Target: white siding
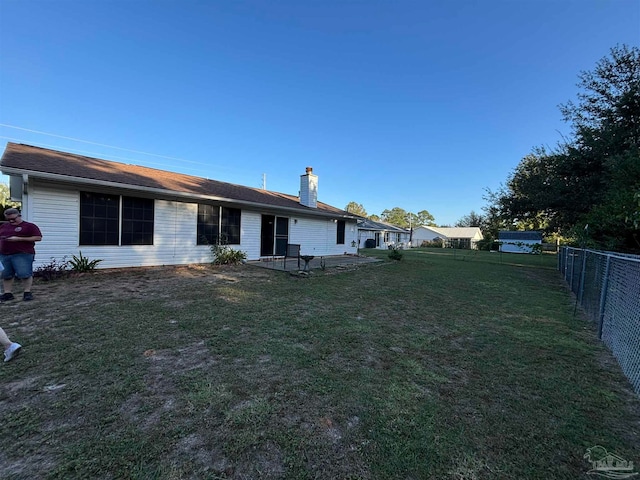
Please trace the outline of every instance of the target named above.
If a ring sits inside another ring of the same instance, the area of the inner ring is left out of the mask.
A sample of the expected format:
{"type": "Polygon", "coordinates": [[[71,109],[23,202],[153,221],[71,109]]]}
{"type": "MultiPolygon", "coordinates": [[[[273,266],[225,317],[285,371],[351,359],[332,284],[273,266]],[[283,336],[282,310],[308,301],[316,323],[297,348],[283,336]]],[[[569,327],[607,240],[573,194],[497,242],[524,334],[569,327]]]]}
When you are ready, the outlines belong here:
{"type": "Polygon", "coordinates": [[[332,219],[298,218],[290,219],[289,239],[289,243],[301,245],[301,255],[307,255],[324,256],[350,254],[355,254],[357,251],[357,247],[352,247],[352,242],[357,240],[357,231],[355,221],[345,221],[345,244],[337,244],[337,222],[332,219]]]}
{"type": "Polygon", "coordinates": [[[540,244],[540,242],[533,240],[500,240],[501,243],[499,247],[501,252],[510,253],[533,253],[533,245],[540,244]]]}
{"type": "Polygon", "coordinates": [[[260,246],[261,224],[261,214],[257,212],[243,210],[241,216],[241,245],[239,249],[245,252],[248,260],[256,260],[260,258],[260,246]]]}
{"type": "Polygon", "coordinates": [[[413,245],[417,247],[421,246],[422,242],[426,241],[430,242],[437,238],[446,239],[446,236],[440,234],[429,229],[421,227],[416,227],[413,232],[413,245]]]}
{"type": "Polygon", "coordinates": [[[36,245],[36,252],[35,268],[52,260],[62,261],[80,253],[91,260],[102,259],[99,268],[112,268],[130,266],[145,266],[179,264],[203,263],[212,261],[211,252],[207,246],[196,245],[197,204],[155,200],[154,211],[154,244],[134,246],[79,246],[79,191],[57,189],[40,186],[32,186],[32,216],[29,220],[37,224],[42,231],[43,240],[36,245]]]}
{"type": "Polygon", "coordinates": [[[29,207],[26,220],[37,224],[44,236],[41,242],[36,243],[36,254],[34,267],[51,262],[53,260],[62,261],[64,257],[70,258],[74,254],[78,255],[79,209],[79,193],[69,190],[55,190],[32,186],[30,186],[29,207]]]}
{"type": "MultiPolygon", "coordinates": [[[[358,234],[360,241],[360,248],[365,248],[366,239],[375,239],[377,232],[380,236],[380,245],[375,248],[380,249],[389,249],[389,247],[397,245],[403,248],[409,248],[409,244],[410,234],[402,232],[400,232],[400,239],[398,242],[398,232],[386,231],[381,230],[377,231],[361,229],[358,234]],[[384,240],[388,237],[388,241],[384,240]]],[[[415,238],[414,243],[415,245],[415,238]]]]}
{"type": "MultiPolygon", "coordinates": [[[[78,189],[31,182],[28,206],[29,217],[24,219],[36,223],[43,233],[43,240],[36,245],[35,268],[53,260],[62,261],[80,253],[91,260],[102,259],[97,268],[112,268],[132,266],[149,266],[200,263],[206,263],[212,261],[212,255],[208,246],[197,245],[197,204],[156,199],[154,205],[154,244],[139,246],[79,246],[80,195],[78,189]]],[[[336,245],[337,223],[330,219],[299,217],[290,219],[289,243],[299,243],[302,247],[302,253],[320,256],[339,255],[346,253],[355,254],[358,250],[350,245],[352,241],[357,239],[356,221],[346,221],[345,245],[336,245]]],[[[241,245],[231,247],[244,251],[249,260],[258,260],[260,255],[261,212],[242,210],[241,219],[241,245]]]]}

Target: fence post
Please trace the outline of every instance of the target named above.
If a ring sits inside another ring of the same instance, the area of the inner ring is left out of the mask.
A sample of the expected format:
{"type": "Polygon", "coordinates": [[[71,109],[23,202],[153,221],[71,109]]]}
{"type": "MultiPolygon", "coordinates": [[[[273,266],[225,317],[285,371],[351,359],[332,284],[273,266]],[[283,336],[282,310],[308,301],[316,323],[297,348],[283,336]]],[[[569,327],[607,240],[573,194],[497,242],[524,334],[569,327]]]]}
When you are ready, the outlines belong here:
{"type": "Polygon", "coordinates": [[[610,270],[611,256],[607,255],[604,277],[603,282],[602,289],[600,297],[599,314],[598,329],[598,338],[602,340],[602,334],[604,317],[605,309],[606,295],[608,287],[609,276],[610,270]]]}
{"type": "Polygon", "coordinates": [[[573,248],[572,247],[570,256],[571,260],[571,265],[570,280],[570,290],[573,291],[573,279],[574,273],[575,257],[575,253],[573,248]]]}
{"type": "Polygon", "coordinates": [[[580,280],[578,290],[579,290],[579,294],[578,296],[580,305],[582,305],[584,289],[584,282],[586,266],[586,261],[587,253],[583,248],[582,253],[583,258],[582,261],[582,268],[580,280]]]}

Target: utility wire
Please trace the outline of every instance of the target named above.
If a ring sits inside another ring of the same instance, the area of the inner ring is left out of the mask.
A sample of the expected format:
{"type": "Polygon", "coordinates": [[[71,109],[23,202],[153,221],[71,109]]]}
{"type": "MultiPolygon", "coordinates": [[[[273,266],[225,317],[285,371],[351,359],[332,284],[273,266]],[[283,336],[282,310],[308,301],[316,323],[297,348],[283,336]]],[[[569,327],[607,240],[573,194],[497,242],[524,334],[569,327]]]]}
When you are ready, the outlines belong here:
{"type": "Polygon", "coordinates": [[[65,139],[84,143],[99,146],[125,151],[133,153],[151,156],[184,162],[205,165],[200,162],[196,162],[174,157],[134,150],[115,146],[69,137],[42,131],[34,130],[12,125],[0,123],[1,127],[11,128],[23,131],[65,139]]]}
{"type": "MultiPolygon", "coordinates": [[[[40,142],[31,142],[23,139],[1,135],[0,138],[16,143],[31,144],[38,147],[54,149],[60,151],[77,154],[88,155],[98,158],[105,156],[101,153],[73,148],[68,148],[57,145],[48,144],[40,142]]],[[[131,165],[138,165],[140,162],[134,159],[115,155],[109,155],[109,160],[119,160],[127,162],[132,162],[131,165]]],[[[145,165],[150,165],[167,168],[175,167],[175,164],[165,164],[146,160],[144,161],[145,165]]],[[[183,167],[182,170],[196,172],[200,172],[200,169],[193,167],[183,167]]]]}

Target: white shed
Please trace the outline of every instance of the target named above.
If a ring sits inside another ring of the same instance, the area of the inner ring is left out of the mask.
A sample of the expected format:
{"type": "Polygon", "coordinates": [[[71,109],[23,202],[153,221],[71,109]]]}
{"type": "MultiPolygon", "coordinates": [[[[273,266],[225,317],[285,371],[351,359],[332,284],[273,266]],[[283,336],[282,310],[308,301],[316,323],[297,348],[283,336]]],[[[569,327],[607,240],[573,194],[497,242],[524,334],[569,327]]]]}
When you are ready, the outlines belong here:
{"type": "Polygon", "coordinates": [[[541,245],[543,240],[543,234],[539,231],[500,231],[499,234],[498,241],[500,245],[500,251],[508,253],[536,253],[540,251],[536,247],[537,245],[541,245]]]}

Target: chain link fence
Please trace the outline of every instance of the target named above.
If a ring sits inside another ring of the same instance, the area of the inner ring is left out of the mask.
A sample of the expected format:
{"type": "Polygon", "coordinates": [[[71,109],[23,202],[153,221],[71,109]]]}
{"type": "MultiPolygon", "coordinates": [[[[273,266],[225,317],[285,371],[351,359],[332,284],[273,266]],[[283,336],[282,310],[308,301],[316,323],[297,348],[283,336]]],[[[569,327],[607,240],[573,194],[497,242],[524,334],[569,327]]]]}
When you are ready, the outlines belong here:
{"type": "Polygon", "coordinates": [[[612,352],[621,366],[624,373],[632,384],[636,393],[640,395],[640,256],[619,254],[567,247],[562,247],[558,256],[558,268],[576,296],[576,301],[583,307],[589,318],[595,322],[598,328],[598,336],[612,352]]]}

